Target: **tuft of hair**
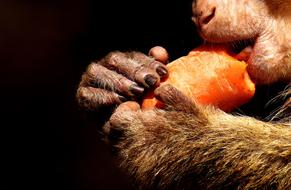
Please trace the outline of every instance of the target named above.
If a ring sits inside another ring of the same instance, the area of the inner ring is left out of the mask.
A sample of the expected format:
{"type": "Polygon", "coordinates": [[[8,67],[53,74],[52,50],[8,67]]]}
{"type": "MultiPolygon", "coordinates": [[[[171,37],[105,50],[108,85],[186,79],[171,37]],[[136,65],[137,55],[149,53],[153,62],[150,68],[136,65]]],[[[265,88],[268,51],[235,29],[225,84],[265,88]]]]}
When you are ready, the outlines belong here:
{"type": "Polygon", "coordinates": [[[267,119],[268,119],[271,121],[277,121],[291,126],[291,82],[282,93],[281,93],[269,102],[270,103],[275,102],[279,99],[281,99],[285,100],[285,104],[284,104],[280,106],[276,109],[270,115],[267,119]]]}
{"type": "Polygon", "coordinates": [[[203,113],[208,119],[205,121],[197,122],[197,116],[188,113],[184,113],[173,111],[151,110],[134,114],[130,112],[118,116],[121,122],[120,127],[126,129],[122,141],[116,146],[120,151],[120,157],[121,165],[133,178],[140,189],[218,189],[290,189],[291,167],[291,152],[290,145],[291,133],[290,128],[283,124],[275,124],[262,122],[249,117],[241,117],[233,116],[209,107],[205,109],[203,113]]]}

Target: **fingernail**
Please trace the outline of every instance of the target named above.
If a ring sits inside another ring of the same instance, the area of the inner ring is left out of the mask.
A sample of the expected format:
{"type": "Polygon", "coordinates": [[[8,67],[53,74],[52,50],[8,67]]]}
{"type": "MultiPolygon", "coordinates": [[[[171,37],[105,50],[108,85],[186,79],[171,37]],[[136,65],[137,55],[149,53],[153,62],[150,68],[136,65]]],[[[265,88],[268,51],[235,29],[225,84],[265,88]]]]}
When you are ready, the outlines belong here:
{"type": "Polygon", "coordinates": [[[134,84],[130,86],[129,90],[134,94],[140,94],[144,92],[144,88],[140,87],[135,84],[134,84]]]}
{"type": "Polygon", "coordinates": [[[150,86],[154,86],[158,80],[155,76],[151,75],[146,75],[144,79],[146,83],[150,86]]]}
{"type": "Polygon", "coordinates": [[[161,77],[167,75],[168,73],[168,72],[164,67],[158,66],[160,67],[157,67],[156,71],[161,77]]]}
{"type": "Polygon", "coordinates": [[[127,100],[124,96],[118,95],[119,100],[122,102],[128,101],[127,100]]]}

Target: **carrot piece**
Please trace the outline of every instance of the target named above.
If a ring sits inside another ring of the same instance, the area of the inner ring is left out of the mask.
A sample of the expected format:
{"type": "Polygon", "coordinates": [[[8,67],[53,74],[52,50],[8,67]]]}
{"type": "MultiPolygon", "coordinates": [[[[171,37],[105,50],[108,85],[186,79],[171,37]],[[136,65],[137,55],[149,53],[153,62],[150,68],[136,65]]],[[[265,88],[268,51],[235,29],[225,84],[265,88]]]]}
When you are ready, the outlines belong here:
{"type": "MultiPolygon", "coordinates": [[[[202,104],[215,106],[227,112],[228,112],[242,105],[250,100],[254,96],[255,90],[255,85],[251,80],[246,70],[247,64],[243,61],[239,61],[233,57],[233,55],[224,46],[216,45],[203,45],[193,50],[186,56],[180,58],[172,62],[167,65],[169,76],[159,85],[171,84],[193,100],[198,103],[202,104]]],[[[144,97],[142,104],[142,109],[162,108],[164,106],[154,97],[153,90],[144,97]]]]}

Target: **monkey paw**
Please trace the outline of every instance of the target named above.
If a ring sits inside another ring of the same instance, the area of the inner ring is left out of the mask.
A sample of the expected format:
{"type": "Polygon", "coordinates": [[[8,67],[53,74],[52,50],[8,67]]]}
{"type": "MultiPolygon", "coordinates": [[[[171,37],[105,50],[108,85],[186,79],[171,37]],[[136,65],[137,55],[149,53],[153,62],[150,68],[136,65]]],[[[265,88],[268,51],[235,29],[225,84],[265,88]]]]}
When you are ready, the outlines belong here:
{"type": "Polygon", "coordinates": [[[168,58],[166,50],[160,47],[153,47],[148,56],[139,52],[114,52],[110,53],[105,57],[99,61],[91,63],[88,67],[86,72],[83,75],[77,91],[77,99],[80,106],[86,110],[95,111],[105,107],[113,107],[125,101],[131,100],[135,100],[143,94],[145,89],[154,87],[159,85],[160,79],[167,76],[168,72],[164,63],[166,63],[168,58]]]}
{"type": "MultiPolygon", "coordinates": [[[[138,136],[141,138],[150,137],[143,134],[153,134],[152,131],[155,130],[161,130],[165,128],[169,129],[173,127],[173,126],[178,127],[181,125],[181,121],[186,121],[182,124],[187,124],[187,119],[190,123],[194,120],[200,123],[206,122],[206,118],[200,110],[198,106],[174,87],[168,84],[167,85],[163,85],[155,90],[155,94],[157,98],[165,104],[165,108],[161,109],[141,110],[140,105],[136,102],[130,101],[123,103],[117,108],[113,114],[110,119],[103,128],[108,141],[116,143],[125,139],[135,138],[138,136]]],[[[158,134],[158,131],[154,136],[158,134]]]]}

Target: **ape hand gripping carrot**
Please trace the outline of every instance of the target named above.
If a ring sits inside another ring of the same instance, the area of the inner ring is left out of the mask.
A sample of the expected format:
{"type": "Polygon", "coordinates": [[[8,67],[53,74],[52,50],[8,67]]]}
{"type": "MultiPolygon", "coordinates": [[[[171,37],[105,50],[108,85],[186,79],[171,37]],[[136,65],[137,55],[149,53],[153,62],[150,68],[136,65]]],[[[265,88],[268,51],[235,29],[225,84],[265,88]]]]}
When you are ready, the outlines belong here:
{"type": "MultiPolygon", "coordinates": [[[[166,79],[162,81],[160,85],[171,84],[195,102],[207,105],[213,105],[223,110],[228,112],[242,105],[250,100],[253,96],[255,92],[255,84],[251,81],[246,69],[247,65],[244,61],[240,61],[235,58],[233,54],[228,51],[227,48],[222,46],[208,44],[210,45],[203,45],[193,50],[186,56],[180,58],[172,62],[167,65],[169,75],[166,79]]],[[[154,97],[153,90],[144,97],[142,104],[142,109],[150,109],[156,107],[161,109],[164,105],[154,97]]]]}

